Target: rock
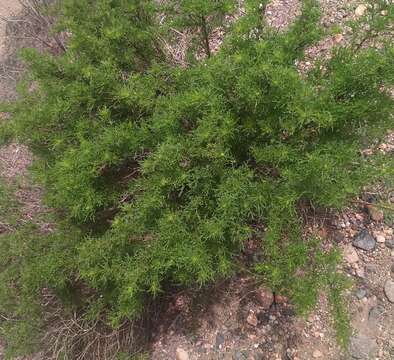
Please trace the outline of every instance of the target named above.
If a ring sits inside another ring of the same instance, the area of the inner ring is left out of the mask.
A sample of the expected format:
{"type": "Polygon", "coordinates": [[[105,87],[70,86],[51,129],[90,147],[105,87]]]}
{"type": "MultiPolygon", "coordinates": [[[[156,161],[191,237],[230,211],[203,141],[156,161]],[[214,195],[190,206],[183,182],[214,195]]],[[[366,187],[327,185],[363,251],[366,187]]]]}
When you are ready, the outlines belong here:
{"type": "Polygon", "coordinates": [[[355,11],[355,15],[359,17],[363,16],[365,13],[367,9],[367,6],[363,4],[359,4],[361,5],[358,5],[355,11]]]}
{"type": "Polygon", "coordinates": [[[352,243],[354,247],[367,251],[370,251],[374,249],[376,245],[376,241],[367,230],[363,229],[365,230],[360,231],[354,238],[352,243]]]}
{"type": "Polygon", "coordinates": [[[385,236],[384,236],[380,234],[379,235],[375,235],[377,236],[375,237],[377,242],[380,243],[385,243],[386,239],[385,236]]]}
{"type": "Polygon", "coordinates": [[[386,247],[390,249],[394,249],[394,238],[389,238],[391,239],[386,239],[385,243],[386,247]]]}
{"type": "Polygon", "coordinates": [[[377,322],[380,320],[380,316],[384,313],[384,308],[382,305],[378,304],[377,306],[372,307],[369,311],[368,316],[368,320],[372,322],[377,322]]]}
{"type": "Polygon", "coordinates": [[[176,360],[189,360],[189,356],[187,352],[181,348],[177,348],[176,351],[176,360]]]}
{"type": "Polygon", "coordinates": [[[265,309],[269,309],[271,306],[274,300],[274,297],[272,292],[270,289],[266,288],[262,287],[264,288],[259,288],[256,292],[256,298],[259,304],[260,305],[265,309]]]}
{"type": "Polygon", "coordinates": [[[316,358],[320,358],[324,355],[318,350],[315,350],[313,353],[313,357],[316,358]]]}
{"type": "Polygon", "coordinates": [[[257,317],[254,312],[251,311],[248,316],[246,320],[249,325],[256,327],[258,325],[258,321],[257,317]]]}
{"type": "Polygon", "coordinates": [[[378,350],[378,346],[376,340],[364,335],[358,335],[351,338],[350,345],[350,351],[351,355],[354,359],[365,360],[375,358],[376,354],[378,350]]]}
{"type": "Polygon", "coordinates": [[[361,288],[359,289],[358,289],[355,295],[356,295],[357,299],[361,300],[362,299],[367,295],[367,291],[365,289],[361,288]]]}
{"type": "Polygon", "coordinates": [[[387,16],[388,15],[388,11],[386,10],[382,10],[380,14],[383,16],[387,16]]]}
{"type": "Polygon", "coordinates": [[[349,264],[353,264],[358,262],[360,260],[356,251],[352,246],[348,245],[344,247],[343,252],[344,258],[349,264]]]}
{"type": "Polygon", "coordinates": [[[215,344],[216,348],[220,348],[224,343],[225,342],[225,338],[223,334],[219,332],[218,332],[216,336],[216,339],[215,344]]]}
{"type": "Polygon", "coordinates": [[[391,266],[391,273],[394,274],[394,262],[391,266]]]}
{"type": "Polygon", "coordinates": [[[375,207],[376,206],[371,205],[367,205],[368,212],[370,216],[370,218],[374,221],[379,222],[383,221],[384,217],[384,214],[382,210],[375,207]]]}
{"type": "Polygon", "coordinates": [[[394,281],[390,279],[388,279],[385,283],[384,288],[384,292],[388,300],[392,303],[394,303],[394,281]]]}

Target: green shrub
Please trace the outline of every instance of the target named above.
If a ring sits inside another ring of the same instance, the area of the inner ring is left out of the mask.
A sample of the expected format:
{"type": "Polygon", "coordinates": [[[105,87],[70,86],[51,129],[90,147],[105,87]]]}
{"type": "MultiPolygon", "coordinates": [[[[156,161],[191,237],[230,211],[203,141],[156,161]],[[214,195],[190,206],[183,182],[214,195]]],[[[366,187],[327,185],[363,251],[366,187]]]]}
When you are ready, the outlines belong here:
{"type": "MultiPolygon", "coordinates": [[[[250,268],[275,291],[289,296],[301,312],[310,310],[321,288],[339,289],[332,285],[338,254],[322,252],[317,241],[303,236],[301,216],[298,211],[300,202],[308,200],[316,207],[341,208],[366,182],[381,175],[372,158],[362,157],[359,150],[373,138],[380,138],[390,126],[393,100],[386,91],[394,82],[394,51],[389,38],[373,36],[382,46],[366,49],[356,46],[335,48],[330,59],[320,61],[310,72],[301,75],[295,63],[302,59],[305,49],[322,38],[324,32],[319,26],[319,11],[316,0],[304,0],[302,13],[286,32],[277,32],[267,25],[261,10],[267,2],[246,1],[244,15],[231,25],[219,53],[211,54],[186,68],[175,67],[163,50],[169,25],[195,32],[199,49],[212,29],[223,24],[226,12],[234,9],[234,2],[222,1],[211,7],[208,2],[170,1],[170,9],[157,6],[155,1],[77,0],[65,2],[62,28],[70,33],[66,54],[58,57],[25,50],[24,58],[29,67],[28,77],[21,89],[21,100],[12,107],[12,131],[18,139],[28,144],[40,157],[35,173],[45,185],[49,204],[62,211],[63,218],[80,229],[70,237],[59,234],[45,237],[34,253],[41,260],[30,263],[21,284],[36,291],[43,286],[52,288],[65,300],[77,281],[94,290],[92,297],[79,299],[79,306],[90,306],[96,314],[106,314],[115,326],[125,318],[138,318],[148,297],[161,295],[169,286],[201,286],[236,272],[245,241],[254,238],[261,246],[262,258],[250,268]],[[201,37],[204,30],[194,15],[202,12],[209,31],[201,37]],[[169,11],[167,24],[159,25],[165,10],[169,11]]],[[[379,31],[393,24],[393,8],[383,2],[371,11],[388,10],[388,15],[379,20],[379,31]]]]}

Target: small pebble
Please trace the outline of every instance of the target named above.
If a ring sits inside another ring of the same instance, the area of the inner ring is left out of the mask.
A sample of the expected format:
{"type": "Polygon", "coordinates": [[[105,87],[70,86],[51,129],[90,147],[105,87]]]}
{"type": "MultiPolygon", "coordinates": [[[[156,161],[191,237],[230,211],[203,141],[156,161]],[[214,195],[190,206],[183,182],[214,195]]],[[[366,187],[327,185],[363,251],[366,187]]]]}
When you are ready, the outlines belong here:
{"type": "Polygon", "coordinates": [[[187,352],[181,348],[177,348],[176,353],[176,360],[189,360],[189,356],[187,352]]]}
{"type": "Polygon", "coordinates": [[[362,300],[365,296],[366,298],[367,292],[365,289],[361,288],[359,289],[358,289],[355,295],[356,295],[357,299],[361,300],[361,298],[362,300]]]}
{"type": "Polygon", "coordinates": [[[313,357],[316,358],[320,358],[324,355],[318,350],[315,350],[313,353],[313,357]]]}

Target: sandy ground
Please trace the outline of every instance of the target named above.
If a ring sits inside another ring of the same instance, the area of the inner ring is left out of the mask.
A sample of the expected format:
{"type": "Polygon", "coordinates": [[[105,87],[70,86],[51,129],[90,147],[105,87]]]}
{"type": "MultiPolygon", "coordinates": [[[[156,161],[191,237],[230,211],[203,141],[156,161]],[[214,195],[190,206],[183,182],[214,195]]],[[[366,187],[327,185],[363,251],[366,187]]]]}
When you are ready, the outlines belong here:
{"type": "MultiPolygon", "coordinates": [[[[0,18],[7,18],[11,17],[16,14],[21,10],[21,6],[18,0],[0,0],[0,18]]],[[[6,25],[5,21],[0,20],[0,61],[2,60],[5,55],[6,50],[5,43],[6,29],[6,25]]]]}

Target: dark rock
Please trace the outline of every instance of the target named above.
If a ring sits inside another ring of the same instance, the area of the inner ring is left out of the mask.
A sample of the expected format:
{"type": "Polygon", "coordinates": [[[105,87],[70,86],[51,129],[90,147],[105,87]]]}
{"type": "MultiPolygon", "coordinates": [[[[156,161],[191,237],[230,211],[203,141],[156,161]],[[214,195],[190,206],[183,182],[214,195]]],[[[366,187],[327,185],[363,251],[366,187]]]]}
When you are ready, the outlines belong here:
{"type": "Polygon", "coordinates": [[[355,296],[356,294],[357,299],[361,300],[362,299],[367,295],[367,291],[365,289],[361,288],[357,290],[355,296]]]}
{"type": "Polygon", "coordinates": [[[385,283],[384,288],[384,292],[388,300],[392,303],[394,303],[394,281],[390,279],[388,279],[385,283]]]}
{"type": "Polygon", "coordinates": [[[269,314],[268,312],[262,312],[264,311],[260,312],[257,315],[259,323],[264,326],[265,324],[266,326],[269,322],[270,321],[269,314]]]}
{"type": "Polygon", "coordinates": [[[370,251],[374,249],[376,245],[376,241],[374,238],[368,231],[364,229],[364,230],[360,231],[355,237],[352,242],[353,246],[362,250],[369,251],[370,251]]]}
{"type": "Polygon", "coordinates": [[[378,347],[376,340],[372,338],[368,337],[364,335],[358,335],[351,338],[350,345],[350,353],[353,359],[366,360],[373,358],[375,358],[377,353],[378,347]]]}
{"type": "Polygon", "coordinates": [[[219,332],[218,334],[217,332],[215,344],[216,348],[220,348],[222,344],[223,345],[225,341],[225,336],[221,333],[219,332]]]}

